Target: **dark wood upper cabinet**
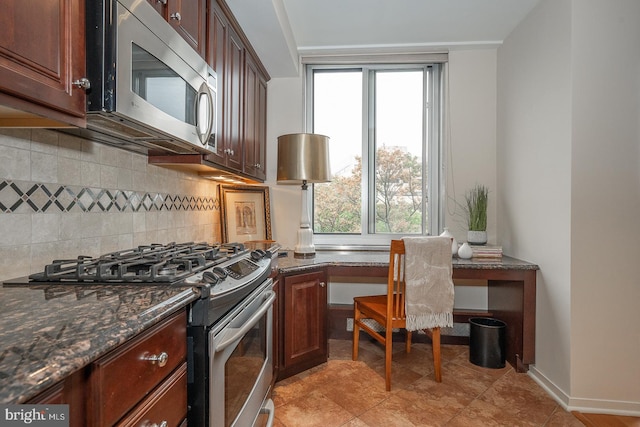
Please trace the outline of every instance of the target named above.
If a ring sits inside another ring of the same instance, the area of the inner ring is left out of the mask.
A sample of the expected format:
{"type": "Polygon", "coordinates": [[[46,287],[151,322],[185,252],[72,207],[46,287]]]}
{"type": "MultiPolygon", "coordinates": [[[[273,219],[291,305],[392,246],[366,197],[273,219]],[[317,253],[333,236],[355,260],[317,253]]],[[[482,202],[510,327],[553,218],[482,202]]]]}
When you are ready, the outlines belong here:
{"type": "Polygon", "coordinates": [[[187,42],[204,58],[206,53],[206,0],[168,0],[167,16],[166,19],[187,42]]]}
{"type": "Polygon", "coordinates": [[[207,61],[216,72],[218,79],[218,136],[216,153],[207,155],[206,159],[229,170],[263,181],[266,177],[266,99],[268,75],[225,2],[218,0],[210,3],[208,22],[208,34],[207,61]]]}
{"type": "Polygon", "coordinates": [[[168,0],[147,0],[147,2],[153,6],[156,10],[163,18],[167,19],[167,6],[168,0]]]}
{"type": "Polygon", "coordinates": [[[206,19],[207,13],[206,0],[146,0],[162,17],[172,25],[178,34],[180,34],[204,59],[206,52],[206,19]]]}
{"type": "Polygon", "coordinates": [[[73,82],[85,77],[85,49],[84,0],[4,0],[2,4],[2,12],[0,16],[0,104],[76,126],[85,126],[85,94],[84,89],[74,86],[73,82]]]}
{"type": "Polygon", "coordinates": [[[212,2],[212,7],[209,14],[209,45],[207,58],[210,65],[216,72],[218,80],[218,129],[216,153],[206,156],[208,160],[234,171],[242,172],[243,102],[243,90],[245,51],[244,44],[229,20],[228,15],[216,2],[212,2]]]}
{"type": "Polygon", "coordinates": [[[266,180],[266,121],[267,83],[251,56],[247,55],[245,61],[245,100],[244,105],[245,109],[244,114],[244,151],[243,171],[247,174],[261,180],[266,180]]]}

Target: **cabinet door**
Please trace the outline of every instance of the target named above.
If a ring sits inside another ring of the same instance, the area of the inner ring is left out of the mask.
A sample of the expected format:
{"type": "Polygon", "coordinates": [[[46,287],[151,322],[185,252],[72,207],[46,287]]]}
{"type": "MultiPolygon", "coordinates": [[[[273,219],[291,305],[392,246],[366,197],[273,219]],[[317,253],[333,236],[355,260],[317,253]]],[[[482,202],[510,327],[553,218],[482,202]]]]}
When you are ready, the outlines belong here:
{"type": "Polygon", "coordinates": [[[80,369],[63,380],[44,391],[28,401],[29,404],[65,404],[69,405],[69,427],[84,427],[88,424],[85,419],[86,416],[84,391],[86,371],[80,369]]]}
{"type": "Polygon", "coordinates": [[[85,122],[85,91],[76,87],[71,83],[85,76],[85,51],[84,0],[3,0],[0,16],[0,102],[12,107],[75,125],[82,126],[85,122]]]}
{"type": "Polygon", "coordinates": [[[245,81],[244,146],[244,154],[243,171],[249,175],[263,181],[266,179],[266,167],[265,163],[266,157],[266,81],[262,76],[258,69],[256,63],[251,55],[246,54],[245,81]]]}
{"type": "Polygon", "coordinates": [[[217,115],[217,143],[215,152],[206,156],[206,159],[218,164],[225,164],[225,153],[226,147],[225,145],[227,129],[225,127],[225,119],[227,112],[225,111],[226,85],[226,58],[227,30],[229,23],[222,11],[214,1],[209,12],[208,21],[209,33],[207,53],[207,63],[216,71],[218,84],[217,91],[217,103],[216,107],[217,115]]]}
{"type": "Polygon", "coordinates": [[[147,1],[166,21],[167,17],[167,1],[169,0],[147,0],[147,1]]]}
{"type": "Polygon", "coordinates": [[[284,277],[284,306],[283,339],[284,343],[283,368],[280,379],[284,378],[322,363],[326,362],[328,354],[327,323],[327,283],[325,270],[293,276],[284,277]]]}
{"type": "Polygon", "coordinates": [[[205,0],[168,0],[168,13],[166,19],[187,42],[203,57],[205,57],[206,39],[206,4],[205,0]]]}
{"type": "Polygon", "coordinates": [[[217,73],[218,85],[217,99],[218,115],[217,126],[218,130],[216,152],[204,157],[208,160],[237,171],[242,171],[243,149],[242,139],[243,135],[243,98],[244,60],[245,51],[244,46],[240,38],[234,30],[224,12],[216,2],[212,2],[212,6],[209,16],[209,41],[210,45],[207,51],[207,61],[217,73]]]}
{"type": "Polygon", "coordinates": [[[228,26],[227,50],[228,54],[227,69],[225,75],[226,81],[223,83],[226,85],[225,94],[225,126],[228,132],[225,132],[226,160],[226,165],[231,168],[240,171],[242,170],[242,154],[243,146],[242,142],[243,130],[243,116],[244,108],[243,99],[244,55],[245,53],[243,44],[240,38],[232,28],[228,26]]]}

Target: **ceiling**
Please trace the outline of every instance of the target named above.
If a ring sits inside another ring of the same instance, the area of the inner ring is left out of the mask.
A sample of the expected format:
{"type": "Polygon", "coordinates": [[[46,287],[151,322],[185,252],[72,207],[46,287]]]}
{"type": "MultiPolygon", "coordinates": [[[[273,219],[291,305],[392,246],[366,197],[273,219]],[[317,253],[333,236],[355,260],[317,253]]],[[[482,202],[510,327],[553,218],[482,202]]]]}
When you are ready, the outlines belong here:
{"type": "Polygon", "coordinates": [[[292,77],[298,75],[298,55],[307,54],[381,52],[417,52],[442,51],[447,49],[497,47],[534,7],[541,0],[258,0],[227,0],[227,3],[272,77],[292,77]]]}

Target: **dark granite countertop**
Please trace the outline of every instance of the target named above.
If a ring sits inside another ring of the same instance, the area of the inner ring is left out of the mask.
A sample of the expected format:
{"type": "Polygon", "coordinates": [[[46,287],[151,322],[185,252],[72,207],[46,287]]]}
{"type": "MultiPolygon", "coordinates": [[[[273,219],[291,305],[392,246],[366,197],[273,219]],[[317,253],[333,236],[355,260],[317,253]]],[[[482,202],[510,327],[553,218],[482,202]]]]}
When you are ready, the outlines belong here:
{"type": "Polygon", "coordinates": [[[198,298],[200,291],[189,286],[155,285],[138,285],[134,286],[116,285],[40,285],[22,286],[0,285],[0,404],[21,403],[91,362],[198,298]]]}
{"type": "MultiPolygon", "coordinates": [[[[284,274],[322,267],[388,267],[389,263],[389,251],[357,251],[324,250],[316,252],[315,258],[305,259],[294,258],[293,251],[288,252],[288,257],[278,257],[278,268],[279,272],[284,274]]],[[[476,269],[507,270],[539,270],[538,265],[529,262],[506,256],[502,256],[501,258],[489,260],[476,258],[468,259],[453,258],[453,268],[476,269]]]]}

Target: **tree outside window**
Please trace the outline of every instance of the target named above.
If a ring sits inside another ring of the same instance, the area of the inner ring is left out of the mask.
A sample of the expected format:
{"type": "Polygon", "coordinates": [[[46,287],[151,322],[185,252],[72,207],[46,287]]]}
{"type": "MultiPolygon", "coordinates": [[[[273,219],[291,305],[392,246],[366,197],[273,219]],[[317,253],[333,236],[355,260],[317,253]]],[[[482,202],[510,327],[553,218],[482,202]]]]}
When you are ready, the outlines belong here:
{"type": "Polygon", "coordinates": [[[312,95],[310,120],[314,132],[329,136],[333,179],[331,183],[314,185],[313,225],[317,241],[323,236],[338,235],[354,237],[364,243],[372,236],[391,235],[428,234],[431,212],[437,212],[437,206],[430,202],[429,158],[439,160],[439,155],[433,156],[432,144],[438,145],[439,135],[432,133],[434,118],[433,84],[439,79],[434,79],[434,67],[430,65],[392,66],[339,68],[322,66],[307,66],[307,88],[312,95]]]}

